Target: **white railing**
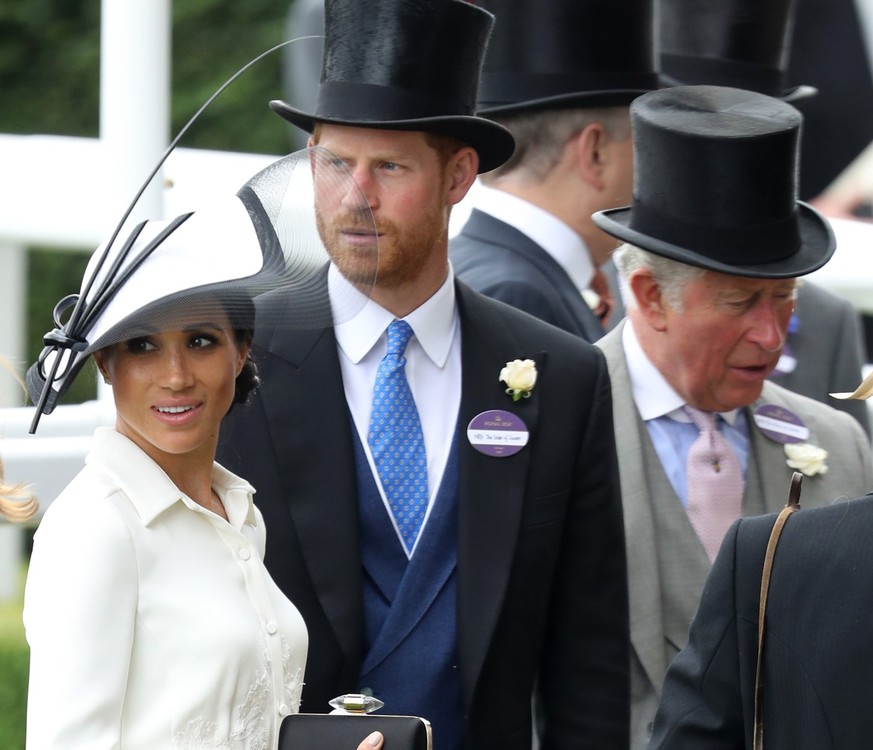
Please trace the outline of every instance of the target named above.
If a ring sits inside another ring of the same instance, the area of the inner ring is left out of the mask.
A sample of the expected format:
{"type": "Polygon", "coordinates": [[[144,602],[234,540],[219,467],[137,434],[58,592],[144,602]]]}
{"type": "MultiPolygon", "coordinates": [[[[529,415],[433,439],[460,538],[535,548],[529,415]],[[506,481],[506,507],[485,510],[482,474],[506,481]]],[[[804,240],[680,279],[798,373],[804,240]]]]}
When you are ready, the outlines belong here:
{"type": "MultiPolygon", "coordinates": [[[[60,406],[51,415],[42,417],[37,435],[27,434],[35,411],[33,407],[16,407],[0,409],[0,451],[3,460],[6,480],[12,482],[23,482],[29,484],[40,501],[40,511],[30,524],[35,525],[41,515],[65,486],[82,468],[94,428],[114,424],[114,408],[110,400],[102,399],[78,405],[60,406]]],[[[0,521],[0,602],[9,600],[17,594],[19,569],[23,553],[23,532],[17,525],[0,521]]]]}
{"type": "Polygon", "coordinates": [[[12,482],[25,482],[31,485],[40,500],[41,513],[82,467],[95,428],[102,425],[112,425],[114,421],[114,408],[110,400],[96,400],[77,405],[59,406],[50,416],[43,415],[36,435],[27,434],[35,411],[33,407],[0,408],[0,452],[5,468],[6,480],[12,482]]]}

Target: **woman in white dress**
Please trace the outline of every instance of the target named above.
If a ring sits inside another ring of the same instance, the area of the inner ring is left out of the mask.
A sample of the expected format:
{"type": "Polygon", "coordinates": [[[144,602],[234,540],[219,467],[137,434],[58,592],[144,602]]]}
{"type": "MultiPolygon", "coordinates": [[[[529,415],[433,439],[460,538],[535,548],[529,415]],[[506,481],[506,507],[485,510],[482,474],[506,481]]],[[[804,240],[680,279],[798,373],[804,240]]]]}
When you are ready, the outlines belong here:
{"type": "MultiPolygon", "coordinates": [[[[253,291],[257,286],[260,243],[243,202],[237,199],[215,211],[199,211],[171,222],[149,222],[132,241],[95,252],[70,321],[47,336],[47,349],[27,377],[39,414],[48,413],[90,354],[114,394],[116,426],[97,430],[83,469],[50,505],[38,526],[26,585],[24,619],[31,654],[27,726],[28,750],[66,748],[153,750],[160,748],[229,748],[273,750],[283,716],[298,711],[304,682],[308,631],[298,611],[275,585],[263,564],[266,531],[250,485],[214,462],[221,419],[258,385],[253,363],[248,358],[254,319],[253,291]]],[[[363,740],[359,750],[381,746],[381,734],[363,740]]]]}

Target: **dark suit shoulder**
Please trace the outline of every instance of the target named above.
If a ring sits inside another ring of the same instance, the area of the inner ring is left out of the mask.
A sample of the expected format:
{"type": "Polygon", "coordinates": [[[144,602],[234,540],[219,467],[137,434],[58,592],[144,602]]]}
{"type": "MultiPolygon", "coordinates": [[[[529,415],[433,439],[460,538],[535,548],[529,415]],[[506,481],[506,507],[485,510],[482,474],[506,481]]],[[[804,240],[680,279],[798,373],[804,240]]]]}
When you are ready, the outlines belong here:
{"type": "MultiPolygon", "coordinates": [[[[484,239],[474,239],[462,234],[450,241],[450,256],[455,274],[476,290],[485,292],[509,284],[518,284],[524,287],[541,289],[549,280],[540,268],[530,260],[529,255],[515,247],[484,239]]],[[[520,242],[525,246],[532,246],[533,242],[517,231],[520,242]]]]}
{"type": "MultiPolygon", "coordinates": [[[[787,519],[777,545],[777,553],[774,559],[772,594],[793,599],[791,592],[795,589],[800,597],[807,586],[824,575],[823,583],[827,588],[829,578],[833,584],[845,577],[853,578],[873,536],[873,496],[838,501],[829,505],[804,509],[801,491],[801,509],[787,519]]],[[[746,593],[738,597],[738,601],[748,600],[749,617],[757,618],[756,593],[759,589],[766,548],[778,513],[744,518],[737,522],[735,554],[736,569],[734,575],[738,587],[748,586],[746,593]]],[[[864,577],[873,578],[873,569],[864,577]]]]}
{"type": "MultiPolygon", "coordinates": [[[[800,510],[789,518],[779,542],[785,551],[797,551],[798,546],[808,550],[800,556],[815,566],[821,562],[812,551],[816,548],[833,560],[844,554],[851,556],[869,545],[868,540],[873,537],[873,494],[854,499],[837,501],[829,505],[804,509],[801,489],[800,510]],[[853,546],[856,541],[863,546],[853,546]]],[[[744,518],[739,523],[737,538],[738,558],[749,548],[759,547],[763,538],[765,545],[777,514],[744,518]]],[[[796,564],[805,564],[799,558],[796,564]]]]}
{"type": "Polygon", "coordinates": [[[463,232],[450,242],[450,255],[455,275],[477,291],[525,311],[534,316],[577,334],[580,323],[574,322],[573,309],[568,309],[567,294],[578,296],[572,281],[560,264],[531,239],[515,228],[480,212],[474,212],[463,232]]]}
{"type": "Polygon", "coordinates": [[[798,289],[798,306],[801,310],[808,305],[808,314],[815,315],[822,313],[828,315],[855,315],[855,309],[848,300],[816,284],[805,281],[798,289]]]}
{"type": "Polygon", "coordinates": [[[459,305],[468,312],[477,325],[490,326],[498,325],[513,332],[514,337],[539,349],[549,348],[573,352],[586,353],[590,356],[599,353],[593,345],[564,330],[542,320],[526,312],[474,290],[462,280],[457,280],[456,284],[459,294],[459,305]]]}

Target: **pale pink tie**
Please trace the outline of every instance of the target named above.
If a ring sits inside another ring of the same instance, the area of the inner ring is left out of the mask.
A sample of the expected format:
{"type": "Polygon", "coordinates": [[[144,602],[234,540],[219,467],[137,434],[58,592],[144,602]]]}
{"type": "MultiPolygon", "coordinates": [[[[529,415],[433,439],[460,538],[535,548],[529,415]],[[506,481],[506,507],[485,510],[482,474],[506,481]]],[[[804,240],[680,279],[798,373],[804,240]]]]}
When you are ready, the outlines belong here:
{"type": "Polygon", "coordinates": [[[715,427],[715,413],[698,410],[686,405],[685,411],[701,432],[690,448],[687,459],[688,517],[698,535],[710,560],[714,559],[728,528],[741,514],[744,483],[739,462],[727,441],[715,427]]]}

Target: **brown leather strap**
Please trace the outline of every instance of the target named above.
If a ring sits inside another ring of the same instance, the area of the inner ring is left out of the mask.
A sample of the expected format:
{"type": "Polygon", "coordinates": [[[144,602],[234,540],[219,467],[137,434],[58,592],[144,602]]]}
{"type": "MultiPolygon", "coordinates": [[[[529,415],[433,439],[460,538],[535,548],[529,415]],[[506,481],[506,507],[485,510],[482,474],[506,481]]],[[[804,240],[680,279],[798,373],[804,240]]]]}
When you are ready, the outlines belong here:
{"type": "Polygon", "coordinates": [[[801,508],[799,503],[802,478],[802,474],[794,471],[791,481],[788,502],[778,516],[770,535],[764,561],[760,593],[758,627],[757,659],[756,666],[754,703],[753,750],[763,750],[763,721],[761,715],[763,682],[761,673],[763,656],[763,649],[766,607],[773,562],[778,541],[788,517],[801,508]]]}

